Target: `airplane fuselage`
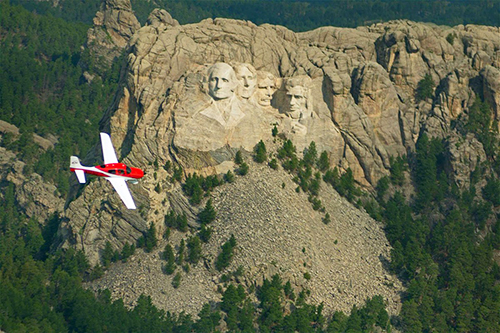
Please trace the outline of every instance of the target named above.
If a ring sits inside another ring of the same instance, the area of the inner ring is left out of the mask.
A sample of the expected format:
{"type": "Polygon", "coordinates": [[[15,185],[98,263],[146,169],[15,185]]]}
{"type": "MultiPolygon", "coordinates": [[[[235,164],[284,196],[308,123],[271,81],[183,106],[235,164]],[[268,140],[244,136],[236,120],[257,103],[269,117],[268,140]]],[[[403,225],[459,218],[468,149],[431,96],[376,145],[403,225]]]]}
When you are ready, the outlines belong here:
{"type": "Polygon", "coordinates": [[[88,174],[103,177],[112,178],[116,178],[133,181],[142,178],[144,175],[144,171],[138,168],[129,167],[122,163],[112,163],[108,164],[94,166],[93,167],[87,166],[71,167],[70,171],[74,172],[77,170],[81,170],[88,174]]]}

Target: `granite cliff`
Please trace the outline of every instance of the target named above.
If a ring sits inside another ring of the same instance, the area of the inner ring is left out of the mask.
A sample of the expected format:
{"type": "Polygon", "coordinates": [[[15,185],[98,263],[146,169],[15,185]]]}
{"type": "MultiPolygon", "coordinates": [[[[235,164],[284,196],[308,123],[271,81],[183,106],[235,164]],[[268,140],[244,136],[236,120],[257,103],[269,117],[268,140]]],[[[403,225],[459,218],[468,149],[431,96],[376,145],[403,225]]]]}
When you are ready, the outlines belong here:
{"type": "MultiPolygon", "coordinates": [[[[165,231],[164,217],[172,209],[186,213],[193,231],[199,227],[195,218],[200,208],[189,204],[178,183],[171,181],[172,171],[161,167],[169,163],[183,168],[185,174],[220,174],[234,169],[233,157],[239,149],[249,154],[261,139],[273,154],[278,146],[271,134],[274,126],[297,146],[300,154],[313,140],[320,151],[326,151],[331,164],[343,172],[350,169],[359,185],[370,193],[381,177],[389,174],[391,157],[411,153],[422,134],[447,140],[447,166],[456,184],[462,188],[468,187],[471,172],[487,157],[482,145],[473,135],[464,139],[452,123],[467,116],[476,96],[484,98],[493,108],[495,120],[500,120],[500,28],[470,25],[451,27],[405,21],[393,21],[355,29],[326,27],[298,34],[283,27],[221,18],[204,20],[196,24],[180,25],[165,10],[154,10],[143,27],[139,27],[133,17],[129,1],[108,1],[97,16],[87,46],[107,39],[95,33],[113,25],[111,42],[93,52],[106,51],[112,60],[117,46],[127,54],[119,90],[101,122],[100,130],[109,132],[123,162],[146,169],[144,181],[130,187],[139,207],[138,211],[127,211],[105,180],[92,182],[79,191],[76,183],[65,209],[59,235],[64,240],[59,246],[82,249],[94,266],[107,241],[118,251],[127,243],[133,243],[154,223],[160,239],[165,231]],[[432,83],[430,95],[418,96],[419,85],[430,78],[432,83]]],[[[248,178],[238,177],[235,183],[222,186],[210,194],[219,213],[214,225],[214,236],[204,249],[204,262],[186,274],[179,289],[170,288],[171,277],[162,274],[158,251],[152,255],[139,254],[128,263],[114,266],[93,288],[107,287],[131,303],[142,292],[152,295],[156,304],[169,310],[182,309],[195,314],[203,302],[221,297],[216,293],[221,273],[213,269],[213,261],[222,243],[233,233],[240,244],[229,272],[242,265],[246,273],[242,281],[249,284],[280,271],[297,288],[310,288],[314,302],[325,302],[326,310],[347,309],[372,295],[383,294],[393,313],[397,313],[401,286],[396,278],[388,274],[383,263],[389,258],[390,248],[379,224],[341,198],[325,184],[319,195],[329,215],[337,217],[328,225],[324,225],[318,212],[312,210],[306,196],[295,193],[290,175],[283,170],[274,171],[252,164],[248,178]],[[311,280],[304,280],[304,269],[311,273],[311,280]],[[195,301],[185,302],[185,296],[195,301]]],[[[100,162],[100,150],[98,146],[85,158],[89,162],[100,162]]],[[[187,235],[174,232],[169,241],[175,246],[187,235]]]]}

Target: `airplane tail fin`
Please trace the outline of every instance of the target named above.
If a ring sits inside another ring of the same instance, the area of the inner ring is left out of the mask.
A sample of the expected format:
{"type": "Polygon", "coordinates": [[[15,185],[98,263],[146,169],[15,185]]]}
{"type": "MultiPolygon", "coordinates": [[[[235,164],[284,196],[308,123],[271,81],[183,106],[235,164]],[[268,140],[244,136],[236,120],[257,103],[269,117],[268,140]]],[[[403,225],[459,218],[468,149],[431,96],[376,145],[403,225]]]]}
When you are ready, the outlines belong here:
{"type": "Polygon", "coordinates": [[[80,183],[86,183],[86,180],[85,173],[83,170],[75,169],[81,167],[83,167],[82,166],[78,157],[76,156],[71,156],[70,159],[70,167],[71,171],[74,171],[80,183]]]}
{"type": "Polygon", "coordinates": [[[76,156],[71,156],[70,159],[70,168],[80,167],[82,166],[78,157],[76,156]]]}

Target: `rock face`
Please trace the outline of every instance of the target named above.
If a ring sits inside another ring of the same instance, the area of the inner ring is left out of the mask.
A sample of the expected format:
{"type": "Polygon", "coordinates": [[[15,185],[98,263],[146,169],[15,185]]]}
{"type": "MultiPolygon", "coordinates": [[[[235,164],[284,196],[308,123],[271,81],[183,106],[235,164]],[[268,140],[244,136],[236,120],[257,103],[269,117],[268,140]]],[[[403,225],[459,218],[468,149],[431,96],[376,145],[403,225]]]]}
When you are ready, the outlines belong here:
{"type": "Polygon", "coordinates": [[[134,33],[140,28],[140,24],[134,14],[129,0],[108,0],[103,2],[93,21],[93,27],[87,32],[87,41],[85,47],[90,53],[90,57],[96,60],[96,69],[98,73],[109,68],[114,60],[121,55],[122,51],[126,48],[128,42],[134,33]]]}
{"type": "Polygon", "coordinates": [[[44,222],[48,218],[54,213],[63,211],[64,204],[64,200],[61,196],[57,194],[57,189],[54,185],[44,182],[41,176],[35,173],[26,176],[23,171],[26,164],[19,160],[14,153],[0,146],[0,182],[7,181],[14,184],[14,195],[17,203],[27,217],[32,217],[37,218],[40,223],[44,222]]]}
{"type": "MultiPolygon", "coordinates": [[[[101,122],[101,130],[110,133],[118,154],[125,163],[145,169],[146,175],[140,184],[130,186],[139,208],[136,212],[127,211],[105,181],[94,182],[81,189],[75,199],[68,203],[60,233],[65,240],[62,245],[83,249],[94,265],[98,262],[100,252],[108,241],[117,250],[134,241],[154,223],[160,239],[165,229],[164,217],[170,209],[187,212],[191,226],[197,226],[195,218],[198,208],[191,207],[177,184],[169,181],[174,169],[161,168],[168,163],[182,167],[185,174],[219,174],[233,169],[233,158],[238,149],[249,153],[260,140],[272,147],[274,126],[295,144],[300,154],[313,140],[320,151],[328,152],[331,164],[343,172],[350,168],[357,182],[370,191],[380,178],[389,174],[390,157],[413,151],[420,134],[450,139],[454,147],[447,152],[452,179],[466,189],[473,169],[486,158],[480,142],[472,139],[462,146],[460,136],[451,126],[453,121],[467,115],[476,95],[483,96],[493,106],[497,120],[499,111],[500,28],[467,25],[450,28],[406,21],[395,21],[354,29],[326,27],[299,34],[280,26],[225,19],[206,19],[196,24],[180,25],[165,11],[156,9],[140,29],[132,17],[129,4],[108,1],[96,18],[95,27],[89,33],[98,45],[103,27],[118,31],[113,45],[127,45],[127,61],[116,97],[101,122]],[[433,97],[416,100],[416,89],[426,75],[430,75],[434,84],[433,97]]],[[[282,272],[298,286],[314,285],[313,298],[320,302],[327,294],[337,299],[337,309],[347,309],[372,294],[369,290],[385,291],[387,299],[394,299],[399,289],[386,286],[397,282],[385,274],[379,258],[388,257],[389,249],[379,225],[347,205],[335,205],[341,200],[332,193],[323,193],[321,198],[332,216],[340,216],[331,226],[323,226],[304,200],[294,204],[274,192],[276,184],[268,183],[261,192],[274,197],[276,210],[272,210],[264,194],[257,202],[267,209],[261,214],[246,195],[260,180],[253,183],[224,188],[236,198],[224,197],[224,192],[214,192],[214,199],[221,212],[215,228],[216,235],[208,246],[207,269],[212,272],[210,258],[231,232],[239,232],[237,224],[241,222],[240,247],[234,263],[244,265],[248,281],[264,272],[282,272]],[[374,278],[359,285],[349,281],[350,276],[359,276],[368,271],[374,278]],[[305,254],[294,248],[289,253],[282,248],[301,243],[307,248],[305,254]],[[300,276],[306,268],[314,278],[306,283],[300,276]],[[270,248],[252,243],[258,237],[266,239],[270,248]],[[276,266],[265,256],[270,253],[276,254],[276,266]],[[322,248],[315,239],[322,239],[326,245],[322,248]],[[345,210],[352,213],[340,219],[345,210]],[[336,238],[340,246],[331,246],[336,238]],[[304,211],[295,211],[304,205],[304,211]]],[[[130,268],[159,273],[159,264],[151,258],[153,269],[136,262],[137,266],[117,268],[100,284],[113,287],[115,295],[123,296],[125,292],[117,286],[130,268]]],[[[152,287],[136,280],[134,290],[155,293],[160,289],[169,297],[175,294],[179,304],[183,303],[181,294],[189,288],[152,287]]],[[[200,293],[194,298],[214,297],[213,282],[204,280],[192,288],[200,293]]],[[[100,161],[100,153],[97,147],[86,159],[100,161]]],[[[168,309],[164,295],[155,300],[168,309]]],[[[197,268],[194,279],[207,275],[197,268]]],[[[157,285],[164,284],[165,276],[157,276],[157,285]]],[[[290,175],[278,173],[269,175],[284,178],[290,175]]]]}

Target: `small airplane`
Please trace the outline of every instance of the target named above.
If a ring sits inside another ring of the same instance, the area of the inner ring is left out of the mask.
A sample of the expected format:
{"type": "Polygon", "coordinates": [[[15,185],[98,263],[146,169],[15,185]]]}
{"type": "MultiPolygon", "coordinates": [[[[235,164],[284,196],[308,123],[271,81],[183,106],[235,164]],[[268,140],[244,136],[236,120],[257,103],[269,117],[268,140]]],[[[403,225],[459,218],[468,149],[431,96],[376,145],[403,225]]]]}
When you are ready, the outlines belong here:
{"type": "Polygon", "coordinates": [[[104,164],[92,167],[81,165],[79,158],[76,156],[70,156],[70,171],[75,172],[79,182],[82,183],[86,183],[85,173],[97,176],[105,177],[113,186],[128,209],[136,209],[134,201],[127,185],[125,181],[130,181],[133,183],[137,183],[139,179],[144,176],[144,171],[138,168],[131,168],[122,163],[119,163],[109,134],[100,132],[100,135],[104,164]]]}

